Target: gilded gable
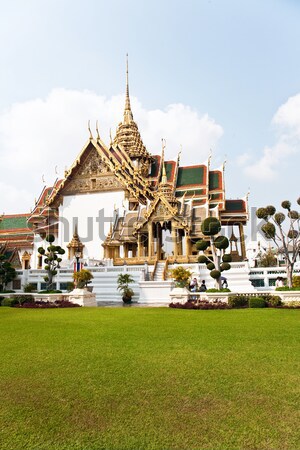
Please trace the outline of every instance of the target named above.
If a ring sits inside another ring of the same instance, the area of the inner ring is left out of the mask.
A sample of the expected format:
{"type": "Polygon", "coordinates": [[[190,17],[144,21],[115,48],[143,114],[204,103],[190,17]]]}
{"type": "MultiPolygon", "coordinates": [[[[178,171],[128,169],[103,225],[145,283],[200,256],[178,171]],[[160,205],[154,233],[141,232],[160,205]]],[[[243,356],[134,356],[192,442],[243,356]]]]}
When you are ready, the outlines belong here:
{"type": "Polygon", "coordinates": [[[83,193],[114,191],[124,189],[123,186],[116,176],[110,169],[107,164],[101,158],[98,152],[94,146],[90,145],[82,155],[75,168],[69,178],[65,181],[64,186],[61,192],[62,195],[71,195],[83,193]]]}

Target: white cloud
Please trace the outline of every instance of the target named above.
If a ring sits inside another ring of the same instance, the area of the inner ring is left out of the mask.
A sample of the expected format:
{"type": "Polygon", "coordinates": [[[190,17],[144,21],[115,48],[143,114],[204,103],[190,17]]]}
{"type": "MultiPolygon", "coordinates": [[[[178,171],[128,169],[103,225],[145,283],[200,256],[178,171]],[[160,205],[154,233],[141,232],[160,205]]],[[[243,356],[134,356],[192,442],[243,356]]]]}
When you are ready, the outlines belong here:
{"type": "Polygon", "coordinates": [[[262,154],[256,162],[245,165],[251,161],[244,157],[245,155],[239,157],[238,162],[244,166],[244,173],[250,177],[259,180],[271,181],[277,178],[280,172],[280,169],[289,163],[289,158],[299,152],[300,140],[300,94],[297,95],[288,99],[286,103],[279,107],[272,120],[272,124],[275,126],[275,130],[277,137],[276,143],[272,146],[267,146],[262,150],[262,154]]]}
{"type": "MultiPolygon", "coordinates": [[[[0,210],[7,212],[27,212],[34,203],[34,198],[38,197],[43,186],[42,181],[43,174],[47,184],[51,185],[57,176],[61,177],[66,166],[69,167],[73,162],[88,138],[87,124],[90,119],[92,130],[97,119],[98,120],[101,137],[108,145],[110,126],[114,137],[116,127],[122,119],[124,96],[120,95],[108,99],[89,91],[78,91],[62,89],[53,89],[45,99],[38,99],[12,105],[10,109],[0,114],[0,167],[4,168],[1,175],[2,190],[0,210]],[[54,172],[56,167],[59,175],[54,172]]],[[[187,164],[200,162],[208,156],[210,147],[215,149],[223,133],[222,127],[206,114],[201,116],[188,106],[181,104],[171,104],[164,110],[146,110],[136,98],[132,97],[131,101],[133,113],[145,145],[152,154],[160,153],[162,136],[167,142],[166,155],[173,159],[183,145],[182,162],[187,164]]]]}
{"type": "Polygon", "coordinates": [[[251,161],[252,159],[251,155],[250,155],[247,153],[243,153],[243,154],[238,156],[237,159],[237,163],[239,166],[243,166],[247,163],[251,161]]]}

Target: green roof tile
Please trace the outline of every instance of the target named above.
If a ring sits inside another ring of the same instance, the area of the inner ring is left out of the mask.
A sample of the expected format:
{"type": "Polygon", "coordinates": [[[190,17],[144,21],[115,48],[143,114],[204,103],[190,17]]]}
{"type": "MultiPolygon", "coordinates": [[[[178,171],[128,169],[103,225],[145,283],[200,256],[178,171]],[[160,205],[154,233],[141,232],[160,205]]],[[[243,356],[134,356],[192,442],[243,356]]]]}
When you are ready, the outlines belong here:
{"type": "Polygon", "coordinates": [[[226,212],[231,211],[245,211],[245,205],[243,200],[227,200],[225,203],[225,208],[226,212]]]}
{"type": "Polygon", "coordinates": [[[0,231],[3,230],[11,230],[23,228],[29,228],[27,221],[27,217],[25,216],[17,217],[19,216],[11,217],[4,217],[0,222],[0,231]]]}
{"type": "Polygon", "coordinates": [[[221,182],[221,173],[217,172],[210,172],[209,175],[209,189],[211,190],[215,189],[220,188],[222,187],[221,182]]]}
{"type": "Polygon", "coordinates": [[[202,185],[204,182],[204,167],[202,166],[200,167],[182,167],[178,169],[177,187],[179,187],[189,185],[202,185]]]}

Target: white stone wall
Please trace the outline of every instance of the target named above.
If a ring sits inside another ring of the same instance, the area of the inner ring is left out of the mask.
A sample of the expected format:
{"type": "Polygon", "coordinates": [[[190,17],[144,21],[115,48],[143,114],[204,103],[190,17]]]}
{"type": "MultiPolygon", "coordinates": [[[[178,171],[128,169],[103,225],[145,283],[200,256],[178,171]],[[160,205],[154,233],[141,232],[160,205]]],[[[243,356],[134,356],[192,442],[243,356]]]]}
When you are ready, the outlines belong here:
{"type": "Polygon", "coordinates": [[[59,208],[59,227],[57,243],[66,250],[66,258],[68,254],[67,249],[67,245],[71,240],[73,235],[76,222],[78,223],[78,234],[81,241],[84,245],[83,257],[86,259],[90,258],[101,259],[104,257],[102,244],[110,229],[110,221],[113,220],[114,213],[114,209],[118,209],[123,215],[124,191],[118,191],[116,192],[108,192],[78,195],[64,196],[62,205],[59,208]]]}

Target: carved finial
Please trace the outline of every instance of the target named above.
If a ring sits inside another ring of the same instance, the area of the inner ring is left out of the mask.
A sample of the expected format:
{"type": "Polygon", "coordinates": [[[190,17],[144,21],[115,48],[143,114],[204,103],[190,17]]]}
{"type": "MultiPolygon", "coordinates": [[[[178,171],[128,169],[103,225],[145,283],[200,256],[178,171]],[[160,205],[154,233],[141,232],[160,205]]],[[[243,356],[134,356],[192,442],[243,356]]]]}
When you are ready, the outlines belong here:
{"type": "Polygon", "coordinates": [[[161,139],[162,143],[162,147],[161,162],[162,166],[164,164],[165,152],[166,144],[166,140],[163,138],[161,139]]]}
{"type": "Polygon", "coordinates": [[[222,166],[223,172],[225,169],[225,165],[226,167],[227,160],[225,159],[222,166]]]}
{"type": "Polygon", "coordinates": [[[74,237],[78,237],[78,225],[76,221],[74,229],[74,234],[73,235],[74,237]]]}
{"type": "Polygon", "coordinates": [[[182,150],[182,144],[180,144],[180,151],[178,152],[177,161],[177,165],[179,166],[181,156],[182,150]]]}
{"type": "Polygon", "coordinates": [[[55,169],[55,174],[58,174],[58,166],[56,164],[55,169]]]}
{"type": "Polygon", "coordinates": [[[45,185],[45,179],[43,174],[42,177],[42,181],[45,185]]]}
{"type": "Polygon", "coordinates": [[[110,129],[110,145],[114,144],[113,143],[112,134],[111,127],[110,129]]]}
{"type": "Polygon", "coordinates": [[[212,150],[210,147],[210,151],[208,159],[208,167],[210,167],[212,156],[212,150]]]}
{"type": "Polygon", "coordinates": [[[124,123],[131,123],[129,122],[133,120],[133,115],[131,109],[129,93],[129,88],[128,61],[128,52],[126,55],[126,87],[125,102],[124,119],[124,123]]]}
{"type": "Polygon", "coordinates": [[[98,125],[98,119],[96,122],[96,127],[97,139],[99,142],[100,138],[100,135],[98,125]]]}
{"type": "Polygon", "coordinates": [[[88,122],[88,130],[90,134],[90,139],[93,139],[93,137],[90,126],[90,119],[88,122]]]}

